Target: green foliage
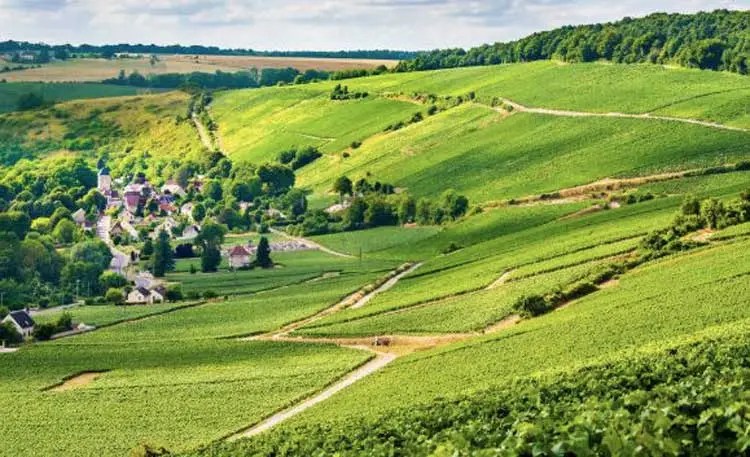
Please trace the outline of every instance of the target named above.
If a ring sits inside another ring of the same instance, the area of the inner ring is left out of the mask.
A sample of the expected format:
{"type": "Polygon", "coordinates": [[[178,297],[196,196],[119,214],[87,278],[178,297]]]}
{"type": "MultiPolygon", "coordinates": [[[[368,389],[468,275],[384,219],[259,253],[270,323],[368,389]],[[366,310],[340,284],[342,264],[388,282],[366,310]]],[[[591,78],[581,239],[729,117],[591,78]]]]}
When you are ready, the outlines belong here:
{"type": "Polygon", "coordinates": [[[349,92],[348,86],[342,86],[341,84],[337,84],[333,89],[330,95],[330,99],[339,101],[344,100],[360,99],[368,97],[368,92],[349,92]]]}
{"type": "Polygon", "coordinates": [[[111,287],[106,290],[105,296],[105,300],[109,303],[116,305],[122,305],[125,301],[125,297],[123,289],[115,287],[111,287]]]}
{"type": "Polygon", "coordinates": [[[168,271],[172,271],[175,265],[174,258],[174,253],[170,241],[170,234],[160,230],[157,236],[156,242],[154,244],[154,252],[151,265],[153,273],[155,277],[163,277],[168,271]]]}
{"type": "Polygon", "coordinates": [[[256,258],[255,262],[259,267],[264,268],[273,268],[273,262],[270,256],[271,251],[269,243],[267,237],[262,236],[259,242],[257,247],[256,258]]]}
{"type": "Polygon", "coordinates": [[[517,62],[556,58],[571,62],[590,62],[601,58],[622,63],[677,63],[684,66],[715,70],[725,70],[744,74],[748,72],[748,51],[742,34],[749,14],[745,11],[717,10],[692,14],[672,14],[658,13],[637,19],[628,18],[612,23],[565,27],[534,34],[516,41],[486,45],[467,50],[459,49],[438,50],[421,54],[412,60],[400,62],[394,71],[408,71],[517,62]]]}

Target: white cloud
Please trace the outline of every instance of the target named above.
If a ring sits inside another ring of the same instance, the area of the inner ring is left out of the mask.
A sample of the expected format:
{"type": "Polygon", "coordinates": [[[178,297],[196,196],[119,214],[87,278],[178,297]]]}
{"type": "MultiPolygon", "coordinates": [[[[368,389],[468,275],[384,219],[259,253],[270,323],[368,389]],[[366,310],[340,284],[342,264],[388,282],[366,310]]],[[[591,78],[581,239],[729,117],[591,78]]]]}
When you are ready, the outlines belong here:
{"type": "Polygon", "coordinates": [[[511,40],[535,31],[553,28],[561,25],[616,20],[624,16],[639,16],[657,11],[690,12],[720,8],[750,8],[750,0],[622,0],[615,2],[591,0],[274,0],[150,0],[145,2],[132,0],[0,0],[0,39],[82,43],[141,42],[203,44],[260,49],[344,49],[369,48],[428,49],[440,47],[469,46],[490,42],[511,40]]]}

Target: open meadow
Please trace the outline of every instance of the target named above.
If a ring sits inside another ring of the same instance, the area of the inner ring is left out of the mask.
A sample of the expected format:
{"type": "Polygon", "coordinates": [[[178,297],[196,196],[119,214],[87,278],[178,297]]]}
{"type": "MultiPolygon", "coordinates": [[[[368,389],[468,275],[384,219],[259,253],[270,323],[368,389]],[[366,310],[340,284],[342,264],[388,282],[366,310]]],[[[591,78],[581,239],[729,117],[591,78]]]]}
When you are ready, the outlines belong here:
{"type": "Polygon", "coordinates": [[[331,71],[362,68],[367,69],[383,65],[390,68],[398,62],[389,60],[287,57],[239,56],[188,55],[156,54],[157,59],[153,64],[149,55],[134,57],[108,59],[92,58],[79,58],[47,64],[40,67],[4,73],[1,77],[11,82],[99,82],[105,79],[116,77],[121,69],[128,73],[136,71],[144,75],[154,74],[202,72],[213,73],[217,71],[233,72],[255,68],[294,68],[303,72],[309,69],[331,71]]]}

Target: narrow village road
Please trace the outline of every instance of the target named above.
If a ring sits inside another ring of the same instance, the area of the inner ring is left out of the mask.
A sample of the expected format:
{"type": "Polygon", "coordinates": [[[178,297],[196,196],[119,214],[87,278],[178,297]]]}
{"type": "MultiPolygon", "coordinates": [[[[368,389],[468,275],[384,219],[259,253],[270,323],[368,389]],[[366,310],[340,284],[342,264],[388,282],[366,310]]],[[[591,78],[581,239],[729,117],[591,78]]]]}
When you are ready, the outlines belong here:
{"type": "Polygon", "coordinates": [[[96,234],[104,243],[108,245],[113,257],[110,265],[110,269],[121,274],[126,274],[126,270],[130,263],[130,256],[117,249],[111,239],[109,233],[111,226],[111,217],[106,215],[100,217],[97,222],[96,229],[96,234]]]}

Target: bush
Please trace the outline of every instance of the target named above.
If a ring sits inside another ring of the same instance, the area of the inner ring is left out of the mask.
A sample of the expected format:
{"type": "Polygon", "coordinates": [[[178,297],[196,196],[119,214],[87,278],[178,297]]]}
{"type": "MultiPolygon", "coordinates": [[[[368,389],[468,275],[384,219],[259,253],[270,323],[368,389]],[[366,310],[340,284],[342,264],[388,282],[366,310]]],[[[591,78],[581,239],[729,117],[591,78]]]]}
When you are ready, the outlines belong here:
{"type": "Polygon", "coordinates": [[[200,294],[196,291],[190,291],[185,294],[185,295],[187,299],[191,300],[195,300],[199,298],[200,298],[200,294]]]}
{"type": "Polygon", "coordinates": [[[513,308],[523,315],[528,317],[532,317],[544,314],[550,311],[551,307],[545,298],[540,295],[530,295],[526,296],[522,296],[515,304],[513,308]]]}
{"type": "Polygon", "coordinates": [[[50,340],[52,336],[56,333],[57,329],[56,325],[52,323],[44,323],[36,326],[33,333],[34,338],[39,341],[45,341],[50,340]]]}
{"type": "Polygon", "coordinates": [[[120,288],[109,288],[105,295],[105,300],[110,303],[116,305],[120,305],[125,302],[124,291],[120,288]]]}
{"type": "Polygon", "coordinates": [[[203,292],[203,298],[208,299],[216,298],[218,296],[216,292],[212,290],[207,290],[203,292]]]}
{"type": "Polygon", "coordinates": [[[183,295],[181,289],[177,288],[169,288],[166,292],[166,299],[171,302],[179,301],[183,299],[183,295]]]}

